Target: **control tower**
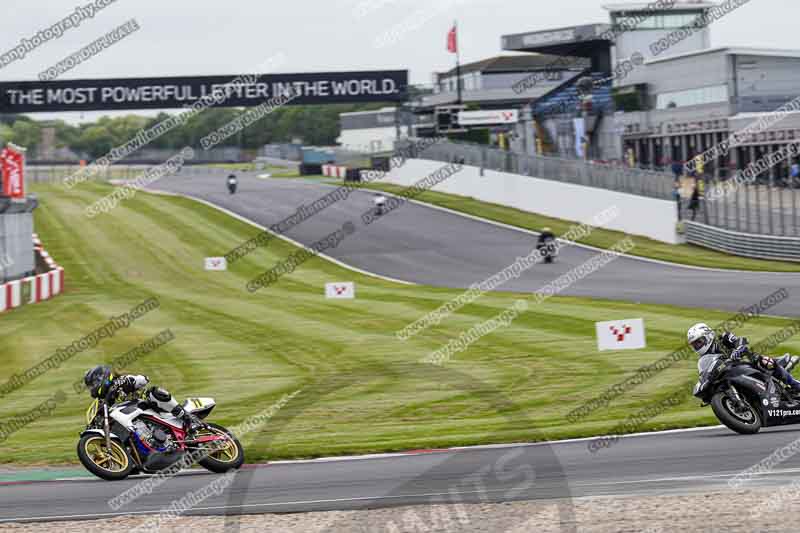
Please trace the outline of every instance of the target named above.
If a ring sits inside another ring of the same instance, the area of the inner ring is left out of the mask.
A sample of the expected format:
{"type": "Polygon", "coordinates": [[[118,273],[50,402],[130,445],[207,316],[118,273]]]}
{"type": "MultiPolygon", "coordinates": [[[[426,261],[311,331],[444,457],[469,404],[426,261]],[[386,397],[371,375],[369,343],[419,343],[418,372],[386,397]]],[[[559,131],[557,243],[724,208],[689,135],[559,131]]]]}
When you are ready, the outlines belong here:
{"type": "MultiPolygon", "coordinates": [[[[502,46],[504,50],[586,58],[590,60],[592,71],[610,75],[618,63],[639,54],[644,62],[664,56],[702,51],[710,48],[710,30],[708,26],[696,26],[695,22],[701,20],[712,8],[717,7],[717,3],[698,0],[656,0],[649,2],[633,2],[610,4],[603,6],[610,14],[610,23],[592,24],[502,36],[502,46]],[[672,42],[666,51],[658,52],[658,43],[663,39],[668,39],[672,35],[672,42]]],[[[625,79],[623,84],[639,83],[640,80],[625,79]]]]}
{"type": "MultiPolygon", "coordinates": [[[[702,24],[710,9],[716,7],[717,3],[702,1],[687,1],[659,0],[654,2],[644,3],[626,3],[610,4],[602,6],[610,13],[612,49],[612,64],[639,56],[643,62],[667,56],[702,51],[710,48],[710,29],[708,25],[702,24]]],[[[639,69],[616,85],[628,85],[642,82],[643,69],[639,69]]]]}

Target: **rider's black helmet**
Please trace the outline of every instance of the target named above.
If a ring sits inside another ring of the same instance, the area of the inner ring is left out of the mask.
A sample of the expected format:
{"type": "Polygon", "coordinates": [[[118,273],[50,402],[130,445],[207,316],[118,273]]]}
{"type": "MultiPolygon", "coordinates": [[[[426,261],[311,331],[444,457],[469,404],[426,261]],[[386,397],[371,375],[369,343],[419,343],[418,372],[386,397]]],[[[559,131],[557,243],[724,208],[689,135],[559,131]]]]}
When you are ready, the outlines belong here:
{"type": "Polygon", "coordinates": [[[90,393],[93,398],[102,398],[106,393],[114,378],[113,372],[110,366],[101,365],[93,368],[87,371],[84,378],[84,382],[90,393]]]}

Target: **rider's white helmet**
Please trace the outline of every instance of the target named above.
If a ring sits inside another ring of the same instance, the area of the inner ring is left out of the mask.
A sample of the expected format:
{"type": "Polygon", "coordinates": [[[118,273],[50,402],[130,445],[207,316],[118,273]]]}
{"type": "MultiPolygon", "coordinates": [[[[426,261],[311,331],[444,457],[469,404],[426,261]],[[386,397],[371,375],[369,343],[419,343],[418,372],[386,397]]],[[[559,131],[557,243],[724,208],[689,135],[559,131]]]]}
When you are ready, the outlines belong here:
{"type": "Polygon", "coordinates": [[[698,323],[690,328],[687,333],[687,342],[698,355],[701,356],[705,355],[711,347],[715,339],[715,333],[709,326],[704,323],[698,323]]]}

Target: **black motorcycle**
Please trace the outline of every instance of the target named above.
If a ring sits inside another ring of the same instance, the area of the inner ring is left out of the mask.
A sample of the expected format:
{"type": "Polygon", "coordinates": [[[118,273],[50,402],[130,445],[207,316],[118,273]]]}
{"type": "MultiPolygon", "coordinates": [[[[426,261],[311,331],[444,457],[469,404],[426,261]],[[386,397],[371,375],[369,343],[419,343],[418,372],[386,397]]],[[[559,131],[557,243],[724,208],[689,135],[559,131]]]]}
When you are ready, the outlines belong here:
{"type": "MultiPolygon", "coordinates": [[[[735,360],[722,356],[714,358],[706,356],[699,360],[700,376],[692,394],[703,401],[703,406],[710,404],[715,415],[723,424],[737,433],[746,434],[755,434],[763,427],[800,423],[800,398],[794,395],[788,386],[773,376],[756,368],[750,363],[744,360],[735,360]]],[[[789,370],[795,361],[788,354],[774,361],[779,365],[789,370]]]]}
{"type": "Polygon", "coordinates": [[[238,184],[238,181],[235,176],[232,175],[228,177],[228,181],[227,182],[229,193],[232,195],[236,193],[238,184]]]}
{"type": "Polygon", "coordinates": [[[555,238],[551,237],[546,237],[537,243],[537,249],[543,258],[544,262],[549,264],[554,262],[555,257],[557,257],[558,253],[558,247],[555,238]]]}

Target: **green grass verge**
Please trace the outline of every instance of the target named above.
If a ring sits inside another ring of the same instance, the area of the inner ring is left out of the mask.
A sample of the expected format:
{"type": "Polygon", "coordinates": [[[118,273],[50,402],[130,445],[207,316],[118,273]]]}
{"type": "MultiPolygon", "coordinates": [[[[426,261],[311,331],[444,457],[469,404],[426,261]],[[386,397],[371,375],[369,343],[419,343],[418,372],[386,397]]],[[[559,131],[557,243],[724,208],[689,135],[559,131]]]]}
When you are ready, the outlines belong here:
{"type": "Polygon", "coordinates": [[[270,173],[272,178],[294,178],[305,177],[300,175],[299,170],[292,170],[284,168],[273,167],[269,167],[265,172],[270,173]]]}
{"type": "Polygon", "coordinates": [[[251,162],[247,163],[212,163],[203,165],[199,165],[203,167],[217,168],[234,171],[256,171],[255,163],[251,162]]]}
{"type": "MultiPolygon", "coordinates": [[[[753,259],[731,255],[688,244],[674,245],[659,242],[645,237],[629,235],[636,245],[631,255],[689,265],[725,269],[782,272],[800,272],[800,263],[753,259]]],[[[425,191],[414,199],[435,205],[526,229],[537,231],[548,226],[558,235],[565,233],[575,222],[549,217],[475,199],[441,192],[425,191]]],[[[592,233],[577,242],[601,248],[609,248],[627,235],[623,232],[600,229],[595,229],[592,233]]],[[[385,183],[369,183],[354,186],[381,191],[398,194],[406,187],[385,183]]]]}
{"type": "Polygon", "coordinates": [[[232,171],[260,172],[272,174],[272,177],[299,177],[299,170],[293,170],[287,167],[272,165],[268,165],[262,168],[256,168],[256,164],[251,162],[252,163],[225,163],[202,165],[204,166],[214,168],[219,168],[232,171]]]}
{"type": "MultiPolygon", "coordinates": [[[[713,324],[727,317],[727,313],[556,296],[521,315],[510,325],[484,337],[440,368],[417,361],[473,326],[504,311],[521,295],[490,293],[406,342],[393,333],[458,295],[461,291],[394,284],[350,272],[321,259],[312,259],[270,287],[251,295],[244,289],[246,282],[296,250],[284,241],[275,241],[222,272],[203,272],[203,257],[220,255],[258,232],[253,227],[191,200],[139,193],[109,213],[87,221],[83,208],[111,190],[107,185],[90,183],[67,192],[57,186],[35,186],[42,204],[36,211],[36,227],[50,253],[67,269],[66,293],[46,303],[25,307],[0,317],[0,351],[5,378],[28,368],[149,297],[160,298],[161,308],[1,399],[0,422],[7,423],[64,389],[68,396],[50,415],[33,422],[0,444],[0,461],[31,464],[76,462],[75,445],[89,398],[70,391],[70,385],[94,364],[112,360],[169,327],[176,340],[133,364],[128,371],[145,374],[179,396],[214,396],[219,404],[211,420],[230,426],[268,409],[287,393],[303,390],[260,429],[243,437],[249,461],[284,458],[574,437],[605,433],[627,416],[681,387],[686,400],[637,430],[716,424],[709,409],[700,410],[687,384],[696,374],[694,361],[681,362],[586,419],[571,425],[565,418],[568,412],[630,374],[640,365],[654,361],[682,345],[686,327],[700,318],[713,324]],[[647,324],[647,350],[597,353],[594,323],[603,319],[643,317],[647,324]],[[334,302],[323,297],[324,282],[355,280],[358,299],[334,302]]],[[[755,341],[784,326],[785,320],[766,318],[751,322],[740,331],[755,341]]],[[[793,340],[780,348],[800,352],[800,343],[793,340]]]]}

